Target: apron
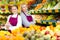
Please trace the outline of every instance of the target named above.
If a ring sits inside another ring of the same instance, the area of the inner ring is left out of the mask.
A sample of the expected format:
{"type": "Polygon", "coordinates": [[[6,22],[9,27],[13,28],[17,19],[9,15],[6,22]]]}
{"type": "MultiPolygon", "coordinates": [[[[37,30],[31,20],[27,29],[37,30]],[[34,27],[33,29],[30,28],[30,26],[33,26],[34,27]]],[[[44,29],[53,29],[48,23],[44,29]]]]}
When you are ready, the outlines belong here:
{"type": "Polygon", "coordinates": [[[16,18],[14,18],[13,19],[12,14],[9,20],[9,21],[12,26],[16,26],[18,21],[18,14],[16,18]]]}
{"type": "Polygon", "coordinates": [[[33,21],[33,19],[31,15],[29,16],[28,16],[24,13],[28,21],[31,22],[33,21]]]}

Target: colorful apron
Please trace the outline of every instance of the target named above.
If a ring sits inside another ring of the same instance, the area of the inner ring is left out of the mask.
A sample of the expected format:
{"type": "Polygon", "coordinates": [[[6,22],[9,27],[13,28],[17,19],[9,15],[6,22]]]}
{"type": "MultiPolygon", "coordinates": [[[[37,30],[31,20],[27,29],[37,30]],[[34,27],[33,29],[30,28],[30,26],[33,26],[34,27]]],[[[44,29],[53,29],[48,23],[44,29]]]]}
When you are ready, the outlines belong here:
{"type": "Polygon", "coordinates": [[[33,19],[31,15],[29,16],[28,16],[24,13],[28,21],[31,22],[33,21],[33,19]]]}
{"type": "Polygon", "coordinates": [[[9,21],[12,26],[16,26],[18,21],[18,14],[16,18],[14,18],[13,19],[12,14],[9,20],[9,21]]]}

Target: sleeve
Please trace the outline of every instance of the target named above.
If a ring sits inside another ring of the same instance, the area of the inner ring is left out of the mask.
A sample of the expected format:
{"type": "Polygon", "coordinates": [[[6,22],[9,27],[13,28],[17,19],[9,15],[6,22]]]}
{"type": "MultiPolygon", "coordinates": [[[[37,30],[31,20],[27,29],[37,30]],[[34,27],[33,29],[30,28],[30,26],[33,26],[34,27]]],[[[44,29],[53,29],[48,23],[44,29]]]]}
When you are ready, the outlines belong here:
{"type": "Polygon", "coordinates": [[[22,23],[21,16],[19,14],[18,19],[17,27],[22,27],[22,23]]]}

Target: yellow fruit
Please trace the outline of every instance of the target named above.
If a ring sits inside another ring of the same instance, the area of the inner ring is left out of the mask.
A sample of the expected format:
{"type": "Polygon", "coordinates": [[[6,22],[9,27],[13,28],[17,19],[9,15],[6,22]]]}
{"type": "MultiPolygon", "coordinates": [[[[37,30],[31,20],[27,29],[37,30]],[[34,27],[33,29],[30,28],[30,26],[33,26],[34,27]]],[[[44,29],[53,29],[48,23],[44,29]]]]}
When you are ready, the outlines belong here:
{"type": "Polygon", "coordinates": [[[36,10],[40,9],[42,6],[42,4],[38,4],[36,8],[34,9],[36,10]]]}
{"type": "Polygon", "coordinates": [[[54,31],[54,28],[52,24],[50,27],[50,30],[54,31]]]}
{"type": "Polygon", "coordinates": [[[18,35],[16,35],[16,40],[24,40],[24,38],[22,36],[18,35]]]}

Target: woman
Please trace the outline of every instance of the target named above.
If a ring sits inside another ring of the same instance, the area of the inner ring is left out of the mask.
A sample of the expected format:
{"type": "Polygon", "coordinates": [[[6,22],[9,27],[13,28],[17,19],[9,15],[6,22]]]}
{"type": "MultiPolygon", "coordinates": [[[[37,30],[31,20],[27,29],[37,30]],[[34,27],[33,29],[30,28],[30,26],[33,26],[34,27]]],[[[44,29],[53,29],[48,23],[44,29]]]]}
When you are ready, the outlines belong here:
{"type": "Polygon", "coordinates": [[[13,30],[17,28],[22,26],[22,22],[21,18],[18,14],[18,10],[17,6],[13,6],[9,9],[12,14],[13,12],[13,15],[10,15],[8,16],[6,25],[5,25],[8,30],[13,30]]]}
{"type": "Polygon", "coordinates": [[[28,15],[28,8],[26,4],[22,4],[21,7],[21,12],[22,24],[24,27],[29,27],[32,23],[32,25],[36,23],[35,22],[33,18],[29,13],[28,15]]]}

